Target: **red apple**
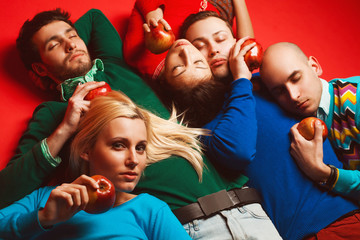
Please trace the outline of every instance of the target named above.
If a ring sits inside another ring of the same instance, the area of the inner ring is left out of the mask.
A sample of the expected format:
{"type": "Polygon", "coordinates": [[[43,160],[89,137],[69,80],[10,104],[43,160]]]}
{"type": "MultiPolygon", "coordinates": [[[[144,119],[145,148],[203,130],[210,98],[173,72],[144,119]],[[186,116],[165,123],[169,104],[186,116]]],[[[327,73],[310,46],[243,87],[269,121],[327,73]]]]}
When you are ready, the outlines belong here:
{"type": "Polygon", "coordinates": [[[159,22],[157,27],[150,26],[150,32],[145,32],[145,44],[146,48],[150,50],[152,53],[157,54],[163,53],[169,49],[175,40],[175,37],[172,30],[167,31],[162,23],[159,22]]]}
{"type": "Polygon", "coordinates": [[[106,96],[111,90],[111,89],[110,85],[105,82],[105,85],[102,86],[92,90],[86,95],[84,99],[89,101],[98,96],[106,96]]]}
{"type": "Polygon", "coordinates": [[[328,134],[328,130],[326,124],[321,120],[315,117],[308,117],[304,119],[299,123],[297,128],[299,132],[304,138],[308,140],[312,140],[314,138],[315,134],[315,121],[318,120],[320,121],[323,129],[322,136],[323,136],[323,140],[325,140],[328,134]]]}
{"type": "Polygon", "coordinates": [[[93,189],[88,187],[87,189],[89,197],[89,201],[85,209],[86,212],[94,214],[101,213],[105,212],[112,208],[115,202],[115,188],[112,182],[103,176],[99,175],[95,175],[91,177],[99,184],[99,188],[97,189],[93,189]]]}
{"type": "Polygon", "coordinates": [[[249,38],[242,44],[241,48],[245,47],[246,46],[255,42],[256,44],[254,47],[245,54],[244,59],[248,67],[251,72],[256,69],[260,67],[262,61],[263,55],[263,49],[261,45],[253,38],[249,38]]]}

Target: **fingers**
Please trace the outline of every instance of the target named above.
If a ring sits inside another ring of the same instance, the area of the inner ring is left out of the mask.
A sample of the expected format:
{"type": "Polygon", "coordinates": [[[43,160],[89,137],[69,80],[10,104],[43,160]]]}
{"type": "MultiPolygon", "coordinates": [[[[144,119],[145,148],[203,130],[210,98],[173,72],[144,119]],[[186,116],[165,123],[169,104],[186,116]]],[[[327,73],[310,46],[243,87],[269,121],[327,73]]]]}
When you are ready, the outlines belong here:
{"type": "Polygon", "coordinates": [[[171,26],[170,25],[165,19],[161,18],[159,21],[160,23],[164,25],[165,30],[170,31],[171,30],[171,26]]]}
{"type": "Polygon", "coordinates": [[[321,122],[318,120],[316,120],[315,123],[315,132],[314,139],[318,141],[323,141],[322,132],[323,134],[323,128],[321,122]]]}
{"type": "Polygon", "coordinates": [[[78,85],[75,90],[75,91],[72,97],[73,98],[80,97],[78,98],[84,99],[84,98],[88,93],[90,91],[99,87],[103,86],[105,83],[106,82],[101,82],[91,81],[93,82],[88,82],[84,84],[78,85]]]}
{"type": "Polygon", "coordinates": [[[250,37],[244,37],[236,42],[230,51],[229,58],[229,63],[230,69],[234,79],[245,78],[250,80],[252,76],[252,75],[247,65],[246,65],[244,56],[255,44],[255,43],[245,46],[247,47],[241,48],[242,44],[250,37]]]}
{"type": "Polygon", "coordinates": [[[157,27],[158,26],[158,22],[155,18],[151,18],[150,20],[149,18],[149,23],[148,24],[153,27],[157,27]]]}
{"type": "Polygon", "coordinates": [[[73,184],[79,184],[83,185],[96,189],[100,188],[99,187],[98,183],[92,178],[88,176],[83,174],[74,181],[73,184]]]}
{"type": "Polygon", "coordinates": [[[144,22],[143,27],[144,32],[150,32],[150,28],[148,24],[146,22],[145,24],[144,22]]]}
{"type": "MultiPolygon", "coordinates": [[[[234,57],[240,53],[240,50],[242,50],[241,47],[244,42],[248,39],[249,39],[249,37],[245,37],[237,41],[233,47],[233,55],[234,57]]],[[[245,51],[241,51],[244,53],[241,55],[245,55],[246,52],[252,48],[252,47],[248,48],[246,48],[247,50],[245,51]]]]}
{"type": "Polygon", "coordinates": [[[85,185],[75,184],[61,184],[63,185],[57,187],[54,192],[58,198],[59,198],[65,201],[67,206],[75,211],[78,210],[83,210],[88,202],[89,202],[89,199],[86,187],[85,185]]]}
{"type": "Polygon", "coordinates": [[[298,137],[299,134],[300,136],[300,134],[297,128],[298,128],[298,124],[300,123],[297,123],[293,125],[290,130],[290,133],[293,138],[298,137]]]}

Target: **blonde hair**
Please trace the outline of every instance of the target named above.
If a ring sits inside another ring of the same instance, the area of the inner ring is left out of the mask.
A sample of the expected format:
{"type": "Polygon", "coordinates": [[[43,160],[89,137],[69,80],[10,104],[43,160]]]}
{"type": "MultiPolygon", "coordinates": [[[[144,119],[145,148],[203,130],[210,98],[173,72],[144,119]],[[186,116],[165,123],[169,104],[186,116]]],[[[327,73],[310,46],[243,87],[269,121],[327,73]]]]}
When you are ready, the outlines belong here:
{"type": "Polygon", "coordinates": [[[197,173],[201,182],[202,176],[203,164],[201,144],[198,139],[199,135],[207,135],[208,131],[203,129],[195,128],[189,128],[176,122],[176,113],[174,110],[169,120],[163,119],[146,110],[140,108],[135,104],[124,94],[116,91],[112,91],[106,96],[97,97],[91,101],[90,109],[83,117],[79,125],[71,146],[71,150],[69,167],[74,178],[82,174],[88,174],[88,162],[81,159],[81,154],[95,145],[98,135],[107,124],[115,118],[124,117],[134,119],[143,119],[147,130],[147,138],[148,143],[146,148],[147,158],[147,165],[151,164],[175,155],[185,158],[193,167],[197,173]]]}

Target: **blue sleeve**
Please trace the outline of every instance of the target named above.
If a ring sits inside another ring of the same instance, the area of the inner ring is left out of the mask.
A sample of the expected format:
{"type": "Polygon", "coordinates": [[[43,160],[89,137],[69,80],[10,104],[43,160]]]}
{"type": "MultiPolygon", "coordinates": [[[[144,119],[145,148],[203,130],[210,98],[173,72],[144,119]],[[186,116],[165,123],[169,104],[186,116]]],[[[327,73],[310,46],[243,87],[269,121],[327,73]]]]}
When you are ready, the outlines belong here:
{"type": "Polygon", "coordinates": [[[333,191],[339,194],[350,198],[358,202],[360,202],[360,171],[356,170],[352,170],[338,169],[339,171],[339,176],[335,186],[333,189],[333,191]]]}
{"type": "Polygon", "coordinates": [[[190,236],[187,233],[179,221],[175,216],[170,209],[167,204],[163,203],[163,206],[157,211],[156,216],[151,224],[153,227],[151,239],[156,240],[165,240],[169,239],[176,240],[184,240],[188,239],[191,240],[190,236]]]}
{"type": "Polygon", "coordinates": [[[1,210],[0,211],[0,234],[1,238],[10,239],[23,239],[29,237],[33,237],[42,232],[45,231],[41,226],[38,220],[38,210],[44,207],[52,188],[48,187],[46,188],[42,188],[33,192],[22,199],[1,210]]]}
{"type": "Polygon", "coordinates": [[[211,136],[205,136],[201,138],[206,148],[206,152],[208,157],[219,164],[224,165],[229,168],[237,170],[241,170],[246,166],[254,159],[256,151],[257,125],[255,110],[255,99],[252,93],[252,83],[247,79],[243,78],[232,82],[231,89],[228,99],[225,102],[222,110],[214,120],[204,126],[212,132],[211,136]]]}

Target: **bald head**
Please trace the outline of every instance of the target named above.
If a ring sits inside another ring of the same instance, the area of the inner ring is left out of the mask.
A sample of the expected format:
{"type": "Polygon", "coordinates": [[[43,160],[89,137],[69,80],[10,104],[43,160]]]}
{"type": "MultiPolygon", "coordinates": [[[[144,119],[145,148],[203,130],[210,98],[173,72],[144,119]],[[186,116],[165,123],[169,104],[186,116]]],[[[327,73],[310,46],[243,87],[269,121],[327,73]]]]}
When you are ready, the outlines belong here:
{"type": "Polygon", "coordinates": [[[315,57],[307,57],[301,49],[296,44],[287,42],[280,42],[268,47],[264,53],[262,64],[260,69],[260,73],[262,80],[270,92],[272,94],[282,107],[291,112],[304,116],[313,115],[316,111],[320,101],[322,90],[322,85],[319,77],[323,71],[315,57]]]}
{"type": "Polygon", "coordinates": [[[300,48],[299,46],[293,43],[287,42],[279,42],[268,47],[264,53],[262,64],[260,70],[262,72],[262,76],[268,74],[268,66],[276,66],[281,67],[281,63],[284,62],[298,60],[303,63],[306,63],[308,60],[308,58],[300,48]]]}

